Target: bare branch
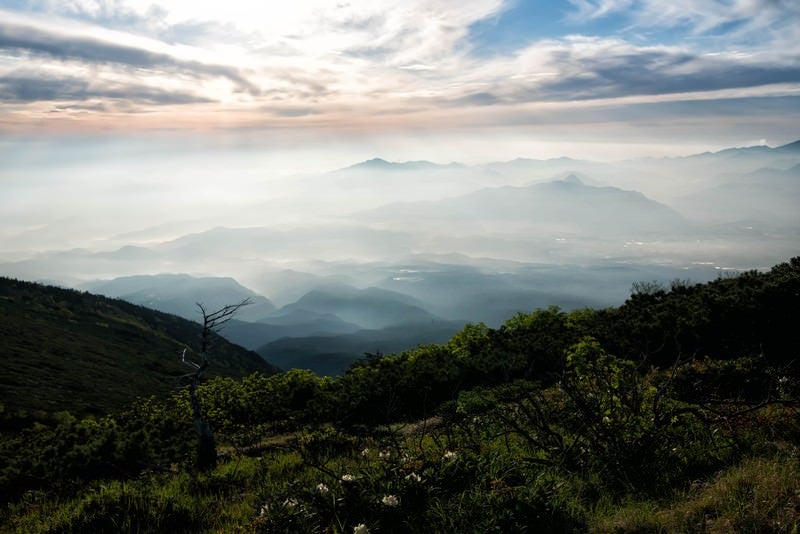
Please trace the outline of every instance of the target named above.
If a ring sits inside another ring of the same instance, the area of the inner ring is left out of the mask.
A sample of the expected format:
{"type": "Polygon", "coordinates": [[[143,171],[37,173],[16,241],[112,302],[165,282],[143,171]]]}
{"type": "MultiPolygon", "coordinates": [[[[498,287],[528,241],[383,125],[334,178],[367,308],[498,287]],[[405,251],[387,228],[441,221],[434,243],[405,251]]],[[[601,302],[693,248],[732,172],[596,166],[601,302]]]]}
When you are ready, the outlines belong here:
{"type": "Polygon", "coordinates": [[[253,302],[249,297],[236,304],[228,305],[210,313],[202,303],[196,303],[203,317],[201,356],[202,360],[199,364],[187,359],[188,348],[184,348],[181,357],[181,362],[194,371],[181,377],[190,379],[189,391],[194,422],[198,438],[198,448],[197,465],[202,471],[215,467],[217,460],[216,446],[211,428],[203,413],[201,402],[198,393],[198,386],[202,373],[208,366],[208,350],[212,332],[217,332],[221,326],[233,318],[234,314],[241,308],[253,302]]]}
{"type": "Polygon", "coordinates": [[[196,303],[202,315],[203,319],[202,344],[201,349],[204,359],[209,347],[210,337],[212,332],[219,332],[224,324],[231,320],[236,313],[243,307],[252,304],[252,299],[248,297],[236,304],[226,305],[215,311],[209,313],[202,303],[196,303]]]}
{"type": "MultiPolygon", "coordinates": [[[[186,358],[186,353],[188,349],[186,348],[185,347],[181,355],[181,362],[190,367],[196,370],[198,370],[202,367],[200,365],[186,358]]],[[[194,373],[189,373],[191,374],[186,375],[184,376],[189,376],[194,373]]]]}
{"type": "Polygon", "coordinates": [[[208,328],[215,329],[232,319],[234,314],[238,312],[238,310],[245,306],[252,304],[252,299],[248,297],[236,304],[225,305],[224,307],[209,313],[201,303],[197,303],[203,316],[203,325],[208,328]]]}

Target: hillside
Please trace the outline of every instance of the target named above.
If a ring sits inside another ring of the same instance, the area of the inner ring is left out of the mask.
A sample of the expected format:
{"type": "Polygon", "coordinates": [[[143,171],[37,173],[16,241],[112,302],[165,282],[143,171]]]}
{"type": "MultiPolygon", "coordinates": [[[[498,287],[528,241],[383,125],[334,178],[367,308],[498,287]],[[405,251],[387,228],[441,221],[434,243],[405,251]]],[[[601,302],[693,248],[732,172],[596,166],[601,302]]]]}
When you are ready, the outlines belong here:
{"type": "MultiPolygon", "coordinates": [[[[9,532],[226,532],[291,533],[324,532],[440,533],[527,532],[796,532],[800,526],[800,380],[797,359],[800,343],[794,312],[800,305],[800,257],[762,272],[750,271],[701,284],[675,280],[669,287],[639,282],[623,306],[565,312],[554,307],[516,315],[496,329],[479,323],[466,326],[445,343],[422,346],[397,354],[373,354],[334,379],[303,371],[209,380],[197,392],[217,441],[216,465],[199,465],[191,408],[185,390],[163,400],[135,403],[101,418],[78,419],[66,414],[0,436],[0,496],[13,504],[0,511],[0,526],[9,532]]],[[[92,330],[79,321],[76,337],[92,330]]]]}
{"type": "MultiPolygon", "coordinates": [[[[123,407],[137,397],[167,394],[179,385],[176,377],[188,371],[178,360],[184,347],[197,349],[202,328],[197,323],[122,301],[85,293],[4,278],[0,278],[0,352],[4,368],[0,376],[0,400],[7,413],[18,410],[52,412],[67,410],[77,414],[99,414],[123,407]]],[[[242,377],[254,372],[270,373],[273,369],[255,354],[216,336],[209,371],[211,375],[242,377]]]]}
{"type": "Polygon", "coordinates": [[[720,184],[690,195],[676,199],[673,204],[684,213],[700,221],[713,222],[753,221],[761,227],[782,226],[795,233],[800,227],[800,218],[797,208],[800,203],[800,164],[787,169],[762,168],[746,174],[732,174],[724,176],[720,184]]]}
{"type": "Polygon", "coordinates": [[[274,311],[275,307],[268,299],[246,288],[230,277],[195,277],[184,274],[160,274],[122,277],[109,280],[101,280],[83,284],[80,288],[112,298],[117,298],[164,312],[174,314],[196,322],[201,320],[196,303],[201,302],[209,309],[217,309],[228,304],[240,302],[245,299],[250,299],[251,304],[241,310],[236,316],[244,320],[256,320],[274,311]]]}
{"type": "Polygon", "coordinates": [[[409,322],[377,329],[368,329],[350,333],[335,335],[307,334],[303,336],[281,338],[258,347],[254,350],[265,359],[282,369],[308,369],[321,376],[333,376],[342,374],[355,362],[364,358],[364,354],[387,354],[396,353],[415,348],[419,345],[446,342],[463,327],[464,322],[456,321],[432,320],[424,322],[409,322]]]}
{"type": "Polygon", "coordinates": [[[288,314],[270,317],[268,322],[249,322],[233,320],[226,324],[220,332],[222,336],[232,342],[252,350],[267,343],[286,337],[302,337],[320,335],[334,335],[354,333],[363,327],[343,321],[332,314],[318,314],[301,310],[297,310],[288,314]]]}
{"type": "MultiPolygon", "coordinates": [[[[360,325],[369,329],[376,329],[404,323],[437,320],[438,318],[424,308],[424,303],[410,296],[384,289],[374,288],[359,289],[343,285],[311,290],[293,303],[283,307],[280,312],[294,312],[302,310],[319,314],[334,314],[344,321],[360,325]]],[[[263,322],[270,322],[269,318],[265,318],[263,322]]]]}
{"type": "Polygon", "coordinates": [[[672,209],[637,192],[613,187],[598,187],[584,184],[577,176],[571,174],[564,179],[520,187],[508,186],[482,189],[462,196],[436,201],[411,202],[391,204],[362,213],[363,221],[384,223],[388,221],[408,227],[427,224],[453,225],[457,228],[484,228],[501,223],[504,233],[511,228],[525,228],[539,230],[555,230],[586,235],[645,235],[653,233],[679,234],[691,228],[690,223],[672,209]]]}

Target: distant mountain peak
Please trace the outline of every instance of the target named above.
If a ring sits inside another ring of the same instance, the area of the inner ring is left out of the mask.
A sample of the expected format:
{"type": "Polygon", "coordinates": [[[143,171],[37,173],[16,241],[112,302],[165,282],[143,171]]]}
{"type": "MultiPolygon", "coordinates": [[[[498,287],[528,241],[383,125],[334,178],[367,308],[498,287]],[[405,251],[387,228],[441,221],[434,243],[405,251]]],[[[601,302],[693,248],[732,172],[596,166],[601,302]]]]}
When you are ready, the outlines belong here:
{"type": "Polygon", "coordinates": [[[444,165],[437,164],[426,160],[419,160],[400,162],[394,162],[376,157],[341,169],[336,172],[356,170],[372,170],[395,171],[408,171],[443,168],[463,167],[463,165],[455,162],[444,165]]]}
{"type": "Polygon", "coordinates": [[[393,165],[393,163],[378,157],[376,157],[365,161],[355,165],[352,167],[357,167],[361,166],[368,167],[380,167],[389,166],[393,165]]]}
{"type": "Polygon", "coordinates": [[[800,140],[798,140],[791,143],[786,144],[775,148],[778,150],[785,151],[800,152],[800,140]]]}
{"type": "Polygon", "coordinates": [[[584,185],[583,181],[576,175],[576,174],[572,173],[563,178],[561,181],[565,183],[577,185],[584,185]]]}

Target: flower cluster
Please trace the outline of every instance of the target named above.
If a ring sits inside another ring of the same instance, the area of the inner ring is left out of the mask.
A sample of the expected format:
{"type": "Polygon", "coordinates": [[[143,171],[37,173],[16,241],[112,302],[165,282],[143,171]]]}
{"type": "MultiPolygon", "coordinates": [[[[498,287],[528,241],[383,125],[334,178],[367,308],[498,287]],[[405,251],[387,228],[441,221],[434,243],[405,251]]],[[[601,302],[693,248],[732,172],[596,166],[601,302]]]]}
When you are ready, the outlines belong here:
{"type": "Polygon", "coordinates": [[[400,502],[399,498],[394,495],[386,495],[382,498],[381,502],[384,506],[391,507],[395,507],[399,506],[400,502]]]}
{"type": "Polygon", "coordinates": [[[446,451],[443,456],[441,460],[447,461],[451,461],[456,459],[458,454],[452,451],[446,451]]]}
{"type": "Polygon", "coordinates": [[[408,475],[404,478],[408,481],[416,483],[421,483],[422,481],[422,477],[415,472],[413,472],[408,475]]]}
{"type": "Polygon", "coordinates": [[[261,532],[283,532],[290,523],[303,531],[314,531],[325,525],[338,524],[342,534],[369,534],[377,529],[382,531],[398,519],[397,513],[416,517],[431,498],[431,488],[437,487],[462,455],[458,450],[438,449],[413,451],[409,449],[392,449],[373,446],[371,450],[363,446],[352,451],[354,463],[338,472],[338,486],[335,478],[314,481],[295,497],[283,495],[280,500],[270,502],[260,507],[260,516],[255,520],[261,532]]]}

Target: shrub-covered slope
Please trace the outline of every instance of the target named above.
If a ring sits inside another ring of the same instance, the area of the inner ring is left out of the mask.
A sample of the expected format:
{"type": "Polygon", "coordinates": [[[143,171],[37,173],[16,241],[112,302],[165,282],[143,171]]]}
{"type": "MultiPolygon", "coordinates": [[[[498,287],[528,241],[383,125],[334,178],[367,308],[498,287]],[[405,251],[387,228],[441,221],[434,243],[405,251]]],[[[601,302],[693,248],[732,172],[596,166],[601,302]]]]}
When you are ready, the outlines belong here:
{"type": "Polygon", "coordinates": [[[566,313],[554,308],[516,315],[498,329],[470,324],[445,344],[425,346],[396,355],[372,355],[335,379],[295,370],[283,374],[211,379],[199,388],[199,396],[219,444],[217,468],[201,473],[194,467],[195,445],[188,394],[182,390],[166,400],[148,400],[103,418],[78,420],[67,414],[2,437],[0,451],[0,495],[11,503],[0,516],[8,531],[77,532],[137,531],[306,533],[527,532],[796,532],[800,529],[800,378],[796,361],[799,336],[790,313],[800,307],[800,257],[762,273],[752,272],[702,285],[677,282],[669,290],[642,283],[623,307],[566,313]]]}

